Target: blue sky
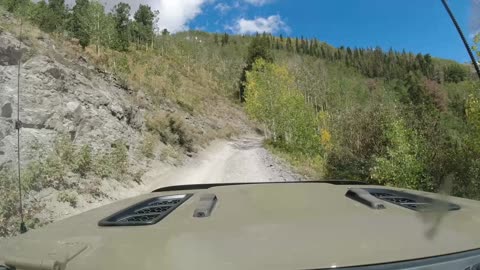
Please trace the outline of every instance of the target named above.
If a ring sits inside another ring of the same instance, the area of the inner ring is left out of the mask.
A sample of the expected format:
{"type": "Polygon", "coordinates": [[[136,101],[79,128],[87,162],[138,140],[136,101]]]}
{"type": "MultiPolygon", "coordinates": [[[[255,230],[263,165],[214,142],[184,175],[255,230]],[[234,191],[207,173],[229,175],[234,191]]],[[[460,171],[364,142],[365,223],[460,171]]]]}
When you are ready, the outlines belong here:
{"type": "MultiPolygon", "coordinates": [[[[390,48],[431,54],[435,56],[465,62],[469,60],[467,53],[457,33],[440,0],[304,0],[300,1],[276,0],[261,6],[257,6],[236,1],[222,1],[232,8],[236,3],[240,3],[237,8],[233,8],[223,13],[214,8],[215,4],[205,8],[205,12],[190,23],[192,28],[201,28],[210,31],[218,31],[237,32],[241,29],[235,28],[236,23],[243,18],[249,20],[279,16],[284,25],[274,32],[295,36],[314,37],[336,46],[366,47],[379,46],[386,49],[390,48]]],[[[472,1],[468,0],[450,0],[449,4],[463,30],[468,37],[471,31],[470,21],[472,1]]]]}
{"type": "MultiPolygon", "coordinates": [[[[145,3],[160,11],[159,28],[166,28],[173,32],[191,29],[198,29],[214,32],[240,33],[245,34],[263,31],[292,36],[314,38],[324,41],[335,46],[366,47],[380,46],[385,49],[405,50],[417,53],[429,53],[434,56],[465,62],[469,61],[468,55],[440,0],[122,0],[130,3],[133,10],[140,3],[145,3]]],[[[448,0],[451,7],[470,42],[473,29],[480,29],[480,0],[448,0]],[[471,10],[473,6],[477,7],[476,13],[471,10]],[[471,25],[477,19],[478,26],[471,25]],[[474,13],[477,18],[471,18],[474,13]]],[[[108,6],[120,0],[105,0],[108,6]]]]}

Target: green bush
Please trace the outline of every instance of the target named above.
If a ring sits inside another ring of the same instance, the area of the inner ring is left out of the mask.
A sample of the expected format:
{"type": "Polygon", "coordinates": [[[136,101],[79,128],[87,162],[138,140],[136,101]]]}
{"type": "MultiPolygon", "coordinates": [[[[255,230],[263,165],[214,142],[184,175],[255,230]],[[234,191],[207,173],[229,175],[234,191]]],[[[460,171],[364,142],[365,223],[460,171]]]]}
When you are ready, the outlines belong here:
{"type": "Polygon", "coordinates": [[[463,81],[467,78],[468,74],[468,66],[464,66],[454,63],[456,64],[451,64],[446,67],[444,71],[445,75],[445,81],[448,82],[452,82],[457,83],[463,81]]]}
{"type": "Polygon", "coordinates": [[[14,171],[9,168],[4,169],[0,170],[0,198],[2,198],[0,201],[0,237],[4,237],[13,234],[18,228],[18,221],[15,217],[19,215],[18,209],[17,208],[19,199],[18,194],[18,186],[14,183],[16,183],[15,175],[14,171]]]}
{"type": "Polygon", "coordinates": [[[195,152],[194,144],[195,140],[193,134],[195,132],[193,128],[183,120],[183,118],[178,114],[173,114],[167,115],[163,113],[155,113],[150,115],[146,119],[146,125],[149,131],[156,133],[160,136],[162,142],[166,144],[179,145],[189,152],[195,152]]]}
{"type": "Polygon", "coordinates": [[[112,176],[114,171],[112,164],[112,159],[111,161],[110,153],[105,153],[101,154],[98,154],[94,160],[94,164],[93,170],[96,175],[100,177],[105,178],[112,176]]]}
{"type": "MultiPolygon", "coordinates": [[[[12,168],[8,167],[0,168],[0,238],[14,235],[19,232],[20,221],[19,202],[19,198],[17,172],[12,168]]],[[[25,199],[24,201],[23,208],[24,220],[28,228],[35,228],[39,222],[34,216],[40,209],[40,205],[25,203],[25,199]]],[[[23,197],[24,199],[31,190],[26,185],[23,190],[23,197]]]]}
{"type": "Polygon", "coordinates": [[[74,168],[74,172],[78,173],[83,177],[85,177],[89,171],[90,172],[92,169],[92,150],[90,146],[86,145],[85,145],[81,147],[81,148],[76,154],[76,158],[74,168]]]}
{"type": "Polygon", "coordinates": [[[45,164],[40,161],[31,161],[27,166],[22,172],[22,180],[23,186],[25,190],[33,190],[37,191],[41,189],[46,183],[45,182],[45,176],[46,178],[45,171],[45,164]]]}
{"type": "Polygon", "coordinates": [[[57,200],[60,202],[64,202],[69,204],[70,206],[74,208],[77,207],[78,199],[76,194],[71,192],[63,191],[61,191],[57,196],[57,200]]]}
{"type": "Polygon", "coordinates": [[[123,141],[119,140],[112,144],[112,149],[108,152],[101,154],[97,154],[97,158],[94,158],[94,163],[93,170],[96,175],[103,178],[112,177],[119,179],[128,171],[128,152],[126,144],[123,141]]]}
{"type": "Polygon", "coordinates": [[[75,159],[75,147],[69,137],[65,135],[60,135],[57,139],[55,143],[54,150],[57,157],[61,160],[64,165],[69,166],[73,164],[75,159]]]}
{"type": "Polygon", "coordinates": [[[312,154],[319,147],[321,147],[317,128],[318,126],[316,113],[311,107],[304,103],[305,98],[299,90],[295,88],[294,82],[291,75],[285,67],[269,63],[260,58],[253,66],[253,70],[246,73],[247,81],[245,89],[246,111],[253,118],[265,125],[273,143],[277,145],[293,151],[298,151],[307,154],[312,154]]]}
{"type": "Polygon", "coordinates": [[[60,158],[62,157],[54,155],[50,155],[43,164],[44,165],[43,170],[45,177],[44,187],[53,187],[58,189],[64,186],[64,181],[66,174],[66,165],[63,163],[66,161],[60,158]]]}
{"type": "Polygon", "coordinates": [[[112,169],[120,176],[124,175],[127,172],[128,168],[128,152],[126,144],[122,141],[119,140],[114,143],[113,149],[110,155],[112,160],[111,163],[113,167],[112,169]]]}
{"type": "Polygon", "coordinates": [[[413,189],[433,189],[424,185],[425,181],[424,176],[425,167],[423,161],[423,146],[421,138],[412,130],[407,128],[401,118],[387,124],[385,133],[388,143],[385,154],[375,158],[375,163],[371,169],[371,177],[383,184],[408,188],[413,189]]]}
{"type": "Polygon", "coordinates": [[[194,130],[187,128],[188,124],[186,124],[184,120],[178,115],[172,115],[169,119],[169,129],[171,133],[176,135],[178,136],[177,143],[184,148],[189,152],[193,152],[195,151],[193,143],[193,139],[191,135],[193,131],[194,130]]]}

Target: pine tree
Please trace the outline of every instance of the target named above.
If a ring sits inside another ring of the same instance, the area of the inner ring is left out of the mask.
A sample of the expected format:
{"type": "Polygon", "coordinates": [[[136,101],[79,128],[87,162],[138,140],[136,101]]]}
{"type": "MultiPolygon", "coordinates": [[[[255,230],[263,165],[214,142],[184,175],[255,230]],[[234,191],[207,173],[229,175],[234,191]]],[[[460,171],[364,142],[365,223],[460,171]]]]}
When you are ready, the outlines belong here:
{"type": "Polygon", "coordinates": [[[0,2],[2,5],[6,7],[7,11],[12,12],[17,12],[21,10],[26,8],[26,7],[30,1],[28,0],[3,0],[3,2],[0,2]]]}
{"type": "Polygon", "coordinates": [[[76,0],[76,3],[72,10],[72,14],[69,23],[69,29],[73,36],[79,40],[80,45],[84,48],[90,44],[90,35],[84,23],[88,20],[89,14],[88,15],[89,10],[90,2],[89,0],[76,0]]]}
{"type": "Polygon", "coordinates": [[[48,32],[52,32],[55,28],[56,27],[53,20],[50,19],[53,17],[52,11],[48,6],[48,5],[45,0],[40,0],[35,6],[32,12],[31,17],[32,22],[33,22],[38,25],[39,28],[43,31],[48,32]]]}
{"type": "Polygon", "coordinates": [[[130,36],[129,31],[130,21],[129,16],[130,18],[130,7],[128,4],[121,2],[114,7],[113,17],[114,19],[116,34],[116,40],[113,47],[120,51],[127,51],[129,46],[130,36]]]}
{"type": "Polygon", "coordinates": [[[143,44],[148,47],[148,44],[152,41],[154,33],[154,28],[153,24],[155,16],[154,12],[152,11],[150,6],[141,4],[138,9],[134,15],[135,24],[134,25],[134,34],[138,44],[143,44]]]}
{"type": "Polygon", "coordinates": [[[65,5],[65,0],[49,0],[48,3],[48,7],[51,11],[51,13],[52,17],[50,18],[53,28],[48,32],[58,31],[62,29],[65,22],[66,14],[67,16],[67,11],[65,5]]]}
{"type": "Polygon", "coordinates": [[[292,42],[290,37],[288,37],[286,41],[286,49],[288,52],[292,52],[293,50],[292,42]]]}
{"type": "Polygon", "coordinates": [[[225,34],[223,35],[221,41],[221,45],[224,46],[228,44],[229,42],[229,35],[227,33],[223,33],[225,34]]]}
{"type": "Polygon", "coordinates": [[[256,37],[252,41],[248,49],[248,53],[246,61],[246,65],[242,73],[240,87],[240,98],[243,103],[244,99],[244,94],[246,82],[246,75],[248,71],[251,71],[254,64],[258,59],[262,59],[269,63],[273,62],[273,55],[270,49],[268,39],[267,37],[263,36],[256,35],[256,37]]]}

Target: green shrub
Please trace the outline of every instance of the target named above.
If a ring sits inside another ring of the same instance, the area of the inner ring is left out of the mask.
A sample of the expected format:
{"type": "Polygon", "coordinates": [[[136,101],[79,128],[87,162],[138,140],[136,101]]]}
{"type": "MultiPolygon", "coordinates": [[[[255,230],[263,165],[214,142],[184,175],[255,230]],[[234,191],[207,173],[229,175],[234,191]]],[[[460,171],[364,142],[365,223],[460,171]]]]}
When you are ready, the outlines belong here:
{"type": "Polygon", "coordinates": [[[459,64],[455,63],[456,64],[451,64],[447,66],[444,70],[445,76],[445,81],[457,83],[462,81],[466,79],[468,75],[469,70],[468,66],[463,66],[459,64]]]}
{"type": "Polygon", "coordinates": [[[78,199],[76,194],[72,192],[62,191],[57,195],[57,200],[60,202],[64,202],[69,204],[70,206],[74,208],[77,207],[78,199]]]}
{"type": "Polygon", "coordinates": [[[57,139],[54,146],[55,153],[57,157],[61,159],[62,163],[68,166],[72,165],[74,163],[75,159],[74,157],[75,153],[75,147],[69,137],[65,135],[60,135],[57,139]]]}
{"type": "Polygon", "coordinates": [[[98,154],[94,161],[93,172],[98,176],[103,177],[101,178],[114,177],[119,178],[125,174],[128,170],[128,152],[126,144],[122,141],[119,140],[112,144],[112,148],[111,151],[102,154],[98,154]]]}
{"type": "Polygon", "coordinates": [[[109,153],[98,154],[97,156],[94,160],[94,165],[93,170],[96,175],[100,177],[105,178],[109,177],[113,175],[113,170],[112,161],[109,153]]]}
{"type": "Polygon", "coordinates": [[[63,162],[65,161],[60,158],[60,156],[50,155],[46,160],[44,164],[43,172],[45,176],[44,188],[48,186],[53,187],[57,189],[63,187],[65,183],[64,184],[64,180],[66,173],[66,167],[63,162]]]}
{"type": "Polygon", "coordinates": [[[74,172],[78,173],[83,177],[84,177],[88,174],[87,173],[91,171],[92,167],[92,150],[90,146],[86,145],[84,145],[76,154],[76,158],[74,168],[74,172]]]}
{"type": "Polygon", "coordinates": [[[41,189],[46,183],[45,182],[45,164],[40,161],[31,161],[22,172],[22,180],[23,186],[25,190],[33,190],[37,191],[41,189]]]}
{"type": "Polygon", "coordinates": [[[113,68],[115,73],[119,74],[130,74],[131,71],[130,68],[127,56],[125,55],[123,55],[115,59],[113,64],[114,66],[113,68]]]}
{"type": "Polygon", "coordinates": [[[146,125],[149,131],[156,133],[160,136],[162,142],[168,144],[179,145],[189,152],[195,152],[194,143],[194,139],[193,135],[195,131],[189,124],[187,124],[179,114],[175,114],[167,115],[163,113],[158,113],[147,116],[146,121],[146,125]]]}
{"type": "Polygon", "coordinates": [[[431,187],[424,186],[425,178],[424,172],[425,168],[423,161],[424,147],[421,138],[412,130],[407,128],[403,120],[399,119],[389,123],[386,127],[386,136],[389,143],[385,155],[375,158],[375,163],[371,170],[371,177],[383,184],[408,188],[413,189],[431,189],[431,187]]]}
{"type": "Polygon", "coordinates": [[[2,198],[0,201],[0,237],[4,237],[10,235],[15,232],[18,228],[17,220],[15,218],[19,213],[17,207],[19,199],[18,194],[18,186],[16,186],[15,171],[9,168],[4,169],[0,170],[0,198],[2,198]]]}
{"type": "Polygon", "coordinates": [[[146,120],[146,126],[149,131],[158,134],[163,142],[166,144],[173,144],[177,141],[177,137],[173,134],[171,132],[169,126],[168,116],[164,113],[160,112],[156,112],[151,114],[147,115],[146,120]]]}
{"type": "Polygon", "coordinates": [[[111,163],[113,171],[117,172],[119,176],[123,175],[127,172],[128,168],[128,152],[126,144],[122,141],[119,140],[114,143],[113,149],[110,155],[112,160],[111,163]]]}
{"type": "Polygon", "coordinates": [[[182,118],[178,115],[172,115],[169,119],[169,128],[171,132],[172,133],[177,135],[178,137],[177,143],[184,148],[189,152],[194,152],[193,139],[191,135],[193,132],[193,130],[188,128],[187,125],[182,118]]]}
{"type": "MultiPolygon", "coordinates": [[[[19,232],[20,217],[19,206],[19,198],[17,176],[16,172],[13,168],[5,167],[0,169],[0,237],[5,237],[14,235],[19,232]]],[[[23,209],[24,216],[24,220],[28,228],[33,228],[40,222],[34,216],[40,210],[41,205],[25,203],[25,199],[24,201],[23,209]]],[[[24,199],[27,194],[28,194],[30,190],[24,187],[23,192],[24,199]]]]}

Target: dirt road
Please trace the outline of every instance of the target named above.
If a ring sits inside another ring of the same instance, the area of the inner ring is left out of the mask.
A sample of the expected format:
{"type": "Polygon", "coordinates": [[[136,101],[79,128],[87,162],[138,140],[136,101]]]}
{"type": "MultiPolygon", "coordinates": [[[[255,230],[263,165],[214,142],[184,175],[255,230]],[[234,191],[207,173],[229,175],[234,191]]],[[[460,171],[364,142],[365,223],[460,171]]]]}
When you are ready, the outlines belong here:
{"type": "Polygon", "coordinates": [[[301,177],[292,173],[266,150],[263,148],[261,137],[247,136],[236,140],[230,141],[219,141],[214,143],[189,162],[184,166],[168,171],[166,171],[162,168],[155,168],[150,171],[144,176],[145,188],[149,190],[164,186],[190,184],[208,183],[251,182],[300,181],[301,177]]]}

